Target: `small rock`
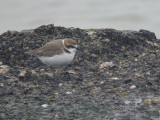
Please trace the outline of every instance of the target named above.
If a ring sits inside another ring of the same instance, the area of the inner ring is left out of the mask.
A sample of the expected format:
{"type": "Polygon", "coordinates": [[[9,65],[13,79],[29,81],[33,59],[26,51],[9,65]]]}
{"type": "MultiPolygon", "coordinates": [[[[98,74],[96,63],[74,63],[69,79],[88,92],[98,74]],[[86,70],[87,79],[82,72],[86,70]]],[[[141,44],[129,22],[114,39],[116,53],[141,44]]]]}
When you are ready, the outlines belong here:
{"type": "Polygon", "coordinates": [[[25,47],[22,49],[26,50],[29,50],[29,47],[25,47]]]}
{"type": "Polygon", "coordinates": [[[11,46],[9,49],[10,53],[11,52],[13,48],[11,46]]]}
{"type": "Polygon", "coordinates": [[[158,51],[160,50],[156,50],[156,53],[160,52],[158,51]]]}
{"type": "Polygon", "coordinates": [[[145,56],[147,55],[144,53],[142,53],[143,58],[145,56]]]}
{"type": "Polygon", "coordinates": [[[146,72],[146,75],[151,75],[150,72],[146,72]]]}
{"type": "Polygon", "coordinates": [[[124,93],[124,88],[120,87],[119,87],[115,89],[121,93],[124,93]]]}
{"type": "Polygon", "coordinates": [[[111,93],[119,91],[117,92],[121,93],[124,93],[124,89],[121,87],[117,87],[119,88],[113,88],[106,90],[111,93]]]}
{"type": "Polygon", "coordinates": [[[101,92],[101,88],[100,87],[96,87],[90,92],[95,95],[101,92]]]}
{"type": "Polygon", "coordinates": [[[74,67],[79,70],[82,68],[78,66],[74,67]]]}
{"type": "Polygon", "coordinates": [[[37,76],[38,78],[39,75],[36,71],[32,70],[31,71],[31,72],[33,76],[37,76]]]}
{"type": "Polygon", "coordinates": [[[110,79],[114,80],[118,80],[120,78],[116,77],[114,77],[110,79]]]}
{"type": "Polygon", "coordinates": [[[17,31],[13,30],[11,32],[12,36],[13,35],[17,33],[17,31]]]}
{"type": "Polygon", "coordinates": [[[130,86],[130,89],[135,89],[136,87],[137,86],[134,85],[130,86]]]}
{"type": "Polygon", "coordinates": [[[98,56],[95,54],[91,54],[92,57],[96,58],[98,56]]]}
{"type": "Polygon", "coordinates": [[[45,71],[44,69],[40,69],[40,71],[41,73],[45,71]]]}
{"type": "Polygon", "coordinates": [[[155,47],[160,48],[160,46],[156,43],[150,41],[146,41],[147,43],[148,44],[155,47]]]}
{"type": "Polygon", "coordinates": [[[59,74],[59,70],[56,69],[54,73],[55,74],[59,74]]]}
{"type": "Polygon", "coordinates": [[[154,46],[160,48],[160,46],[156,43],[154,43],[154,46]]]}
{"type": "Polygon", "coordinates": [[[68,70],[67,72],[70,74],[78,74],[73,70],[68,70]]]}
{"type": "Polygon", "coordinates": [[[151,105],[152,104],[152,100],[150,99],[145,99],[143,103],[146,105],[151,105]]]}
{"type": "Polygon", "coordinates": [[[74,89],[72,89],[72,92],[76,92],[76,90],[74,89]]]}
{"type": "Polygon", "coordinates": [[[26,73],[26,71],[22,71],[19,75],[19,77],[23,77],[26,76],[27,71],[26,73]]]}
{"type": "Polygon", "coordinates": [[[127,47],[123,46],[121,47],[122,51],[125,51],[127,49],[125,48],[127,47]]]}
{"type": "Polygon", "coordinates": [[[96,32],[92,31],[90,31],[86,33],[93,38],[96,37],[96,32]]]}
{"type": "Polygon", "coordinates": [[[153,59],[157,56],[155,54],[151,54],[147,57],[150,59],[153,59]]]}
{"type": "Polygon", "coordinates": [[[152,103],[154,103],[159,104],[160,102],[160,97],[154,97],[156,98],[152,98],[152,103]]]}
{"type": "Polygon", "coordinates": [[[0,74],[4,74],[8,73],[8,72],[10,69],[10,67],[6,65],[1,65],[0,68],[0,74]]]}
{"type": "Polygon", "coordinates": [[[51,73],[46,73],[48,72],[44,73],[44,75],[48,75],[47,76],[52,78],[53,76],[53,74],[51,73]]]}
{"type": "Polygon", "coordinates": [[[92,31],[87,32],[88,35],[92,35],[97,33],[93,31],[92,31]]]}
{"type": "Polygon", "coordinates": [[[57,86],[62,87],[63,83],[61,83],[57,86]]]}
{"type": "Polygon", "coordinates": [[[93,82],[90,82],[86,85],[90,87],[94,86],[94,83],[93,82]]]}
{"type": "Polygon", "coordinates": [[[133,60],[137,62],[139,60],[136,58],[133,60]]]}
{"type": "Polygon", "coordinates": [[[48,104],[42,104],[44,105],[40,105],[45,108],[48,107],[48,104]]]}
{"type": "Polygon", "coordinates": [[[114,66],[113,62],[105,62],[101,64],[100,64],[99,68],[100,70],[105,68],[112,67],[114,66]]]}
{"type": "Polygon", "coordinates": [[[100,84],[104,84],[104,81],[101,81],[100,84]]]}
{"type": "Polygon", "coordinates": [[[2,83],[0,85],[2,87],[5,85],[2,83]]]}
{"type": "Polygon", "coordinates": [[[54,27],[54,23],[52,23],[51,26],[54,27]]]}
{"type": "Polygon", "coordinates": [[[94,64],[91,68],[92,71],[97,72],[98,72],[99,66],[97,63],[95,66],[94,64]]]}
{"type": "Polygon", "coordinates": [[[73,93],[69,91],[67,92],[65,93],[67,94],[71,94],[73,93]]]}
{"type": "Polygon", "coordinates": [[[101,40],[102,42],[109,43],[111,41],[108,39],[105,39],[101,40]]]}
{"type": "Polygon", "coordinates": [[[143,76],[138,73],[135,73],[135,77],[140,77],[143,76]]]}

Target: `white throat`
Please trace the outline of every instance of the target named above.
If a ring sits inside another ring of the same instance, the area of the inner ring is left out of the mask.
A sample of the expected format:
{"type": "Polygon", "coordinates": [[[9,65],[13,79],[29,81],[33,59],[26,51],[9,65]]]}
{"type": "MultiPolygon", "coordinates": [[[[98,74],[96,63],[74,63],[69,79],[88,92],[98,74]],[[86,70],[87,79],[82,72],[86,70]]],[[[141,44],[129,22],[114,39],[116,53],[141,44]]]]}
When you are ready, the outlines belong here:
{"type": "Polygon", "coordinates": [[[71,49],[66,48],[65,43],[64,45],[64,40],[62,40],[62,43],[65,48],[66,49],[72,53],[73,54],[75,54],[76,50],[76,48],[69,48],[71,49]]]}
{"type": "Polygon", "coordinates": [[[67,49],[64,43],[64,40],[62,40],[62,42],[63,46],[67,49]]]}

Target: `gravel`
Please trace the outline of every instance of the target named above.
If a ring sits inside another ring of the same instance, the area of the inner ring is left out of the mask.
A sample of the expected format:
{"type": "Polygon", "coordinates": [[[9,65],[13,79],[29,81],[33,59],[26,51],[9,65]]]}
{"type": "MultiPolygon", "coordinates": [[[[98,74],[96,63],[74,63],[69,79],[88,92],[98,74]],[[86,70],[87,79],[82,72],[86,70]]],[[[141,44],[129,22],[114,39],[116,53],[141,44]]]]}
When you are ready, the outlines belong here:
{"type": "Polygon", "coordinates": [[[8,31],[0,35],[0,119],[5,120],[9,119],[31,120],[29,119],[38,120],[160,120],[160,40],[156,38],[154,33],[147,30],[132,31],[126,30],[122,31],[113,29],[90,29],[84,30],[77,28],[67,28],[51,25],[44,25],[32,30],[19,31],[8,31]],[[25,54],[26,51],[39,48],[46,43],[54,39],[61,39],[64,38],[71,38],[77,41],[80,47],[72,64],[61,67],[50,67],[41,63],[38,58],[25,54]]]}

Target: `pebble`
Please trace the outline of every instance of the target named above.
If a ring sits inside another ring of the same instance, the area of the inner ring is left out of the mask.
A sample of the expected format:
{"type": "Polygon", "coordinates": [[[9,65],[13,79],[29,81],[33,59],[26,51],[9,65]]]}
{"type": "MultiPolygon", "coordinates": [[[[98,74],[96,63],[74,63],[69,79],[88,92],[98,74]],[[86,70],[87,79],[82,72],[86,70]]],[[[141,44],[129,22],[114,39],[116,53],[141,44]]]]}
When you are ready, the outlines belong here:
{"type": "Polygon", "coordinates": [[[138,74],[140,73],[135,73],[136,78],[137,77],[141,77],[143,75],[138,74]]]}
{"type": "Polygon", "coordinates": [[[150,72],[146,72],[146,75],[151,75],[150,72]]]}
{"type": "Polygon", "coordinates": [[[160,46],[156,43],[154,43],[154,46],[160,48],[160,46]]]}
{"type": "Polygon", "coordinates": [[[154,46],[154,43],[150,41],[146,41],[147,43],[148,44],[152,46],[154,46]]]}
{"type": "Polygon", "coordinates": [[[92,31],[87,32],[88,35],[92,35],[97,33],[93,31],[92,31]]]}
{"type": "Polygon", "coordinates": [[[93,82],[90,82],[86,85],[90,87],[94,86],[94,83],[93,82]]]}
{"type": "Polygon", "coordinates": [[[123,46],[121,47],[122,51],[125,51],[127,49],[125,48],[127,47],[123,46]]]}
{"type": "Polygon", "coordinates": [[[31,72],[33,76],[37,76],[38,78],[39,75],[36,71],[32,70],[31,71],[31,72]]]}
{"type": "Polygon", "coordinates": [[[57,86],[62,87],[63,83],[61,83],[57,86]]]}
{"type": "Polygon", "coordinates": [[[160,52],[158,51],[160,50],[156,50],[156,53],[160,52]]]}
{"type": "Polygon", "coordinates": [[[133,60],[137,62],[139,60],[136,58],[133,60]]]}
{"type": "Polygon", "coordinates": [[[151,105],[152,101],[151,99],[145,99],[143,103],[146,105],[151,105]]]}
{"type": "Polygon", "coordinates": [[[48,72],[44,73],[44,75],[48,75],[47,76],[52,78],[53,76],[53,74],[51,73],[46,73],[48,72]]]}
{"type": "Polygon", "coordinates": [[[157,56],[155,54],[151,54],[147,57],[150,59],[153,59],[157,56]]]}
{"type": "Polygon", "coordinates": [[[70,74],[78,74],[73,70],[68,70],[67,72],[70,74]]]}
{"type": "Polygon", "coordinates": [[[100,87],[96,87],[90,92],[95,95],[101,92],[101,88],[100,87]]]}
{"type": "Polygon", "coordinates": [[[82,68],[78,66],[74,67],[79,70],[82,68]]]}
{"type": "Polygon", "coordinates": [[[40,71],[41,73],[45,71],[44,69],[40,69],[40,71]]]}
{"type": "Polygon", "coordinates": [[[0,74],[7,74],[10,69],[10,67],[6,65],[1,65],[0,68],[0,74]]]}
{"type": "Polygon", "coordinates": [[[99,68],[100,70],[105,68],[112,67],[114,66],[113,62],[102,62],[104,63],[100,64],[99,68]]]}
{"type": "Polygon", "coordinates": [[[74,89],[72,89],[72,92],[76,92],[76,90],[74,89]]]}
{"type": "Polygon", "coordinates": [[[13,48],[11,46],[9,49],[10,53],[11,52],[13,48]]]}
{"type": "Polygon", "coordinates": [[[48,107],[48,104],[42,104],[44,105],[40,105],[45,108],[48,107]]]}
{"type": "Polygon", "coordinates": [[[68,94],[68,95],[73,93],[69,91],[65,93],[68,94]]]}
{"type": "Polygon", "coordinates": [[[146,99],[142,102],[146,105],[151,105],[152,103],[156,104],[160,104],[160,97],[155,97],[153,98],[146,99]]]}
{"type": "Polygon", "coordinates": [[[145,56],[147,55],[144,53],[142,53],[143,58],[145,56]]]}
{"type": "Polygon", "coordinates": [[[101,81],[100,84],[104,84],[104,81],[101,81]]]}
{"type": "Polygon", "coordinates": [[[160,104],[160,97],[155,97],[153,98],[152,99],[152,103],[160,104]]]}
{"type": "Polygon", "coordinates": [[[86,33],[93,38],[96,37],[96,32],[92,31],[90,31],[86,33]]]}
{"type": "Polygon", "coordinates": [[[160,46],[156,43],[150,41],[146,41],[149,45],[160,48],[160,46]]]}
{"type": "Polygon", "coordinates": [[[130,89],[135,89],[136,87],[137,86],[134,85],[130,86],[130,89]]]}
{"type": "Polygon", "coordinates": [[[114,80],[118,80],[120,78],[116,77],[114,77],[110,79],[114,80]]]}
{"type": "Polygon", "coordinates": [[[18,31],[13,30],[11,32],[12,36],[13,35],[19,32],[16,32],[18,31]]]}
{"type": "Polygon", "coordinates": [[[108,39],[105,39],[101,40],[102,42],[109,43],[111,41],[108,39]]]}
{"type": "Polygon", "coordinates": [[[23,77],[26,76],[27,71],[26,73],[26,71],[22,71],[19,75],[19,77],[23,77]]]}

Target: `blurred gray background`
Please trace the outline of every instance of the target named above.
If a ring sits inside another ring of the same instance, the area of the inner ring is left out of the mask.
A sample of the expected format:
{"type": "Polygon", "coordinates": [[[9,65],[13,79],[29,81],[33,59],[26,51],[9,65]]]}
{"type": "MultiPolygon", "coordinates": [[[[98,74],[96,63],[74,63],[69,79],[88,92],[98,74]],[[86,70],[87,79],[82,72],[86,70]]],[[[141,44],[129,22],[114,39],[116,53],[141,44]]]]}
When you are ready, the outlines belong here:
{"type": "Polygon", "coordinates": [[[0,34],[8,30],[17,30],[32,29],[40,26],[41,25],[45,25],[53,23],[57,26],[71,27],[86,28],[112,28],[122,30],[133,30],[146,29],[155,32],[157,37],[160,38],[160,0],[0,0],[0,34]]]}

